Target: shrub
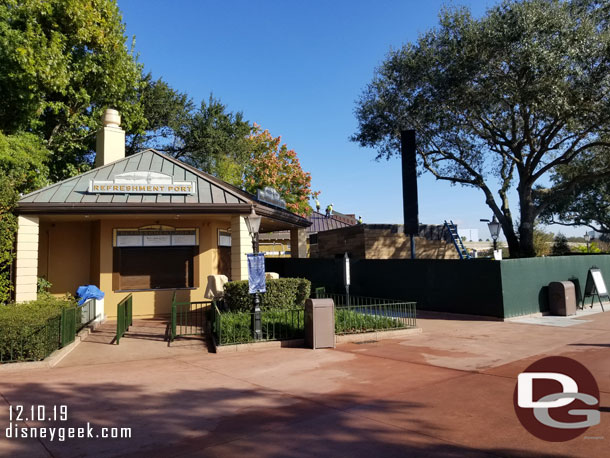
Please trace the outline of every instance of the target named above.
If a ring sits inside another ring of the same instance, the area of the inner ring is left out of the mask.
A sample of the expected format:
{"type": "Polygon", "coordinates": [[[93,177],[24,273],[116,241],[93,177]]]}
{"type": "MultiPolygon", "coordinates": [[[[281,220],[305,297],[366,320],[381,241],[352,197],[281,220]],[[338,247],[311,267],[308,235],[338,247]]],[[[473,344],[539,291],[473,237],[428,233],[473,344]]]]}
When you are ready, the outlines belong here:
{"type": "MultiPolygon", "coordinates": [[[[281,278],[279,279],[270,279],[266,280],[266,286],[267,292],[260,295],[261,299],[261,308],[266,309],[272,308],[277,309],[299,307],[304,306],[305,300],[310,297],[311,283],[309,280],[301,278],[281,278]]],[[[248,281],[238,281],[225,283],[224,292],[225,306],[232,311],[250,311],[253,304],[253,296],[248,293],[248,281]]]]}
{"type": "MultiPolygon", "coordinates": [[[[302,338],[304,334],[304,310],[266,309],[261,312],[261,318],[262,340],[280,340],[287,339],[302,338]]],[[[243,311],[221,313],[219,321],[213,324],[220,329],[214,329],[215,333],[220,345],[249,343],[254,341],[251,325],[252,313],[243,311]]]]}
{"type": "Polygon", "coordinates": [[[59,347],[60,317],[62,308],[76,307],[76,303],[70,298],[59,299],[48,295],[28,303],[3,305],[0,306],[0,362],[12,360],[21,361],[39,360],[43,359],[59,347]]]}
{"type": "Polygon", "coordinates": [[[378,330],[397,328],[402,328],[406,326],[400,320],[390,317],[372,315],[355,311],[345,308],[335,308],[335,332],[338,334],[348,334],[368,332],[378,330]]]}
{"type": "Polygon", "coordinates": [[[551,254],[555,256],[559,256],[569,254],[571,250],[570,249],[567,239],[564,234],[558,234],[554,239],[554,243],[551,250],[551,254]]]}

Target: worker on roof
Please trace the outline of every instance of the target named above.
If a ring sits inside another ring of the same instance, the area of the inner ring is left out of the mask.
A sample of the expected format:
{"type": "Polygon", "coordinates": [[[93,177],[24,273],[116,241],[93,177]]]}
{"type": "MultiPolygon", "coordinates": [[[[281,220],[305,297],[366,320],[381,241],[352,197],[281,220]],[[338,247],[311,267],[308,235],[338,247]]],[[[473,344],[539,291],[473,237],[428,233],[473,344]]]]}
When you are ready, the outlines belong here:
{"type": "Polygon", "coordinates": [[[358,220],[358,224],[362,224],[363,223],[362,216],[359,216],[358,220]]]}
{"type": "Polygon", "coordinates": [[[321,206],[319,201],[316,197],[315,201],[316,209],[317,212],[320,212],[321,206]]]}
{"type": "Polygon", "coordinates": [[[333,209],[333,205],[331,202],[326,208],[326,217],[330,217],[332,214],[333,209]]]}

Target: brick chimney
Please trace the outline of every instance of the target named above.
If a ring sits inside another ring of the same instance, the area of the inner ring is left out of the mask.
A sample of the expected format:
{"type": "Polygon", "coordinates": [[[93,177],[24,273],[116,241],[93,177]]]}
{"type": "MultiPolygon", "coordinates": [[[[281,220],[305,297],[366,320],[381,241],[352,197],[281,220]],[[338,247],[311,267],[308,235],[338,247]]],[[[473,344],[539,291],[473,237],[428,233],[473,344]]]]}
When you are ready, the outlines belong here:
{"type": "Polygon", "coordinates": [[[113,109],[107,109],[102,116],[102,127],[97,131],[96,148],[95,167],[99,167],[124,158],[125,156],[125,131],[120,126],[121,118],[119,112],[113,109]]]}

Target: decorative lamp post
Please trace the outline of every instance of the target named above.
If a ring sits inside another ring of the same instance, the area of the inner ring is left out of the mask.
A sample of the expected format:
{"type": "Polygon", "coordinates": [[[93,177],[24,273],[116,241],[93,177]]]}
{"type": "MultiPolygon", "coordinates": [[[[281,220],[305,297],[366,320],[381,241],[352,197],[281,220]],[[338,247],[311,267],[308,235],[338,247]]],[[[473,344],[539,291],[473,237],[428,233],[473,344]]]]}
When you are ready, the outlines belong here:
{"type": "Polygon", "coordinates": [[[494,252],[497,248],[497,240],[499,236],[501,226],[500,224],[496,219],[495,214],[492,218],[492,221],[488,223],[488,226],[492,240],[493,238],[494,252]]]}
{"type": "MultiPolygon", "coordinates": [[[[252,205],[251,213],[247,216],[245,218],[246,225],[252,239],[253,251],[255,255],[259,253],[259,232],[262,216],[257,215],[252,205]]],[[[254,339],[259,341],[262,337],[261,316],[259,292],[254,292],[254,307],[252,317],[251,326],[254,339]]]]}
{"type": "Polygon", "coordinates": [[[488,224],[488,228],[493,241],[493,246],[494,252],[496,251],[497,247],[497,240],[499,236],[501,227],[501,225],[497,220],[494,214],[491,221],[490,221],[486,219],[482,219],[479,221],[483,222],[487,222],[488,224]]]}
{"type": "Polygon", "coordinates": [[[589,253],[589,243],[591,239],[591,236],[587,231],[584,236],[584,241],[585,239],[586,245],[587,253],[589,253]]]}

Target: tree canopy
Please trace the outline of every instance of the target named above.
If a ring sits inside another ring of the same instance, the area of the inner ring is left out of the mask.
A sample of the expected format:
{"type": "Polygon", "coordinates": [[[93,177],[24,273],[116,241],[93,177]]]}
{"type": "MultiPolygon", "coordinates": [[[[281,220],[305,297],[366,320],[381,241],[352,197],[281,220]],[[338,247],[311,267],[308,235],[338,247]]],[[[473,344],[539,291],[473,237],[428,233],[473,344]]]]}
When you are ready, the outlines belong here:
{"type": "Polygon", "coordinates": [[[152,74],[148,73],[142,77],[142,83],[139,87],[137,101],[141,106],[146,123],[144,129],[133,132],[128,136],[126,148],[126,155],[134,154],[143,149],[150,148],[173,151],[182,145],[176,137],[176,132],[188,123],[195,106],[188,95],[174,89],[166,82],[161,79],[153,80],[152,74]]]}
{"type": "Polygon", "coordinates": [[[320,193],[311,191],[311,175],[302,170],[298,157],[294,150],[289,150],[286,144],[281,144],[281,137],[273,137],[268,130],[262,130],[259,126],[254,125],[254,132],[250,137],[250,160],[244,173],[243,184],[245,190],[252,193],[267,186],[273,187],[286,202],[287,209],[302,216],[308,216],[312,211],[309,201],[310,197],[317,197],[320,193]]]}
{"type": "MultiPolygon", "coordinates": [[[[587,226],[602,234],[610,234],[610,179],[592,181],[583,181],[572,187],[570,192],[553,201],[551,205],[547,206],[541,216],[545,222],[570,226],[587,226]]],[[[592,169],[597,170],[610,168],[610,154],[604,153],[585,161],[575,161],[568,165],[559,168],[553,179],[557,186],[567,186],[577,175],[585,175],[592,169]]]]}
{"type": "MultiPolygon", "coordinates": [[[[159,149],[181,160],[237,186],[242,186],[256,146],[251,137],[256,128],[238,111],[232,111],[213,95],[197,106],[187,94],[174,89],[166,82],[144,73],[133,52],[126,44],[125,27],[115,0],[5,0],[0,4],[0,131],[7,135],[17,135],[27,132],[37,136],[50,153],[44,176],[55,182],[91,168],[101,113],[108,107],[119,109],[127,137],[126,154],[131,154],[148,147],[159,149]]],[[[302,173],[295,154],[283,145],[281,172],[287,174],[290,166],[296,166],[296,174],[302,173]]]]}
{"type": "Polygon", "coordinates": [[[422,35],[417,41],[390,52],[357,103],[355,113],[360,126],[352,139],[363,146],[376,148],[380,159],[399,154],[400,129],[415,128],[418,136],[418,155],[420,166],[438,179],[481,189],[486,202],[500,222],[512,257],[535,255],[533,235],[535,221],[550,205],[571,193],[579,184],[596,182],[610,176],[608,164],[598,168],[577,170],[569,179],[551,182],[550,178],[563,166],[580,161],[585,163],[601,155],[607,155],[610,142],[610,32],[608,25],[608,3],[591,0],[507,0],[488,11],[484,17],[475,20],[465,8],[442,10],[439,27],[422,35]],[[518,212],[515,216],[509,201],[510,189],[515,189],[518,197],[518,212]]]}
{"type": "Polygon", "coordinates": [[[32,191],[46,184],[48,152],[42,144],[39,138],[31,134],[20,134],[7,136],[0,132],[0,304],[8,302],[12,288],[9,272],[14,258],[14,246],[17,221],[13,211],[20,194],[32,191]]]}
{"type": "Polygon", "coordinates": [[[140,84],[141,68],[132,53],[127,49],[125,31],[120,12],[113,0],[5,0],[0,5],[0,107],[0,128],[6,135],[26,130],[43,138],[51,153],[50,174],[54,181],[77,173],[87,166],[86,156],[92,151],[103,110],[109,106],[121,111],[123,127],[129,132],[140,131],[145,125],[141,107],[135,99],[140,84]]]}

